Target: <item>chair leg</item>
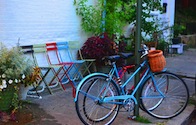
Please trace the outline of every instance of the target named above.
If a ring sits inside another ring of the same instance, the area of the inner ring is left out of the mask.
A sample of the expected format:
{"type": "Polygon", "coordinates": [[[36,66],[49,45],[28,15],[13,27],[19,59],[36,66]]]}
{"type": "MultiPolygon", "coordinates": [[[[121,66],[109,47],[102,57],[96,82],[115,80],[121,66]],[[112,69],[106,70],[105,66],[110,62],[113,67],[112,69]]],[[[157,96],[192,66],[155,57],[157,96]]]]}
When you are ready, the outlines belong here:
{"type": "Polygon", "coordinates": [[[78,74],[81,78],[80,74],[81,75],[78,70],[79,67],[74,66],[74,64],[69,65],[68,67],[64,66],[65,74],[66,77],[69,81],[70,86],[71,84],[72,90],[72,94],[74,98],[75,96],[77,83],[75,82],[77,81],[73,80],[75,79],[70,76],[74,76],[70,73],[72,73],[72,69],[73,67],[75,71],[73,72],[75,78],[75,75],[77,76],[78,74]]]}
{"type": "Polygon", "coordinates": [[[55,70],[51,67],[45,67],[40,69],[43,70],[45,70],[44,74],[43,71],[41,73],[42,80],[39,81],[37,88],[41,85],[42,81],[43,82],[46,88],[50,94],[53,94],[53,88],[56,88],[58,86],[63,90],[61,84],[60,86],[60,82],[58,78],[57,77],[57,73],[58,73],[60,69],[56,72],[52,70],[55,70]],[[50,71],[54,74],[53,75],[52,79],[49,80],[51,81],[48,81],[50,82],[46,81],[46,77],[49,75],[50,71]],[[52,85],[52,82],[56,79],[58,80],[55,80],[59,83],[56,83],[57,85],[52,85]]]}
{"type": "MultiPolygon", "coordinates": [[[[56,72],[54,67],[53,66],[52,71],[54,75],[54,76],[50,82],[49,84],[50,86],[54,80],[57,79],[57,82],[59,83],[57,83],[61,90],[65,90],[65,88],[62,83],[62,79],[64,76],[64,74],[61,78],[60,76],[58,76],[61,71],[63,70],[63,65],[62,67],[58,67],[58,69],[56,72]]],[[[51,88],[49,85],[50,90],[51,88]]],[[[56,87],[55,85],[54,87],[56,87]]],[[[52,86],[52,88],[53,88],[53,87],[52,86]]]]}
{"type": "MultiPolygon", "coordinates": [[[[27,92],[27,97],[36,98],[42,99],[42,95],[41,97],[40,94],[38,94],[44,91],[44,87],[42,86],[41,90],[38,90],[38,87],[40,86],[34,85],[33,84],[33,88],[27,92]]],[[[37,82],[37,84],[38,84],[38,83],[37,82]]]]}
{"type": "Polygon", "coordinates": [[[84,65],[84,70],[82,74],[89,73],[87,74],[91,74],[90,67],[93,67],[93,71],[96,71],[96,67],[94,66],[94,62],[90,61],[86,61],[84,65]]]}

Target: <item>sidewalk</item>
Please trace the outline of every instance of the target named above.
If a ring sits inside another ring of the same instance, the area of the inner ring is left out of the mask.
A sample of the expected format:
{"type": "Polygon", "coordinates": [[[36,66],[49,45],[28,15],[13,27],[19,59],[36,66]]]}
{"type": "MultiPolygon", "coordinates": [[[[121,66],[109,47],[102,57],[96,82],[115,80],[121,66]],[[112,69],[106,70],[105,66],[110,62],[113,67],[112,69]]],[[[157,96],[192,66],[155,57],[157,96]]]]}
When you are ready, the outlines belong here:
{"type": "MultiPolygon", "coordinates": [[[[70,87],[64,91],[57,92],[53,95],[44,95],[42,99],[34,99],[30,98],[33,104],[34,103],[39,104],[40,108],[41,108],[48,113],[47,114],[51,117],[45,117],[40,121],[36,121],[36,119],[29,124],[27,125],[82,125],[82,124],[77,115],[75,110],[75,106],[72,95],[72,91],[70,87]]],[[[167,67],[169,71],[179,74],[183,75],[192,76],[194,77],[196,73],[196,50],[192,49],[194,50],[185,51],[182,55],[177,55],[170,57],[166,57],[167,63],[167,67]]],[[[185,124],[185,121],[188,119],[195,108],[195,106],[189,104],[185,110],[178,116],[168,120],[163,120],[157,119],[148,115],[147,113],[140,111],[140,115],[145,117],[150,120],[153,124],[147,124],[150,125],[158,125],[156,124],[165,125],[178,125],[185,124]]],[[[142,125],[146,125],[141,123],[130,120],[127,119],[128,113],[126,112],[120,112],[116,119],[115,120],[112,125],[142,125]]],[[[185,79],[190,91],[190,95],[193,95],[195,92],[195,80],[185,79]]]]}
{"type": "Polygon", "coordinates": [[[189,49],[185,51],[184,52],[184,53],[180,55],[172,54],[172,56],[168,56],[166,59],[167,63],[167,66],[165,66],[169,69],[168,70],[177,74],[189,76],[194,77],[196,77],[196,49],[189,49]]]}

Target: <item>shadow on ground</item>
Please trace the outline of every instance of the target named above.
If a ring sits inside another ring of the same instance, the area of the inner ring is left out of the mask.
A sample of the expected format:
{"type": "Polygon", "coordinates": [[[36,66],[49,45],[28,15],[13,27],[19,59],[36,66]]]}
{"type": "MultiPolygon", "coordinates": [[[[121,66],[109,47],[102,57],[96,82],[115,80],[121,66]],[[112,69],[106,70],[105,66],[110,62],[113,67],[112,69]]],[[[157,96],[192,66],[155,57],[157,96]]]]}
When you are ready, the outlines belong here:
{"type": "MultiPolygon", "coordinates": [[[[5,120],[3,122],[1,118],[0,123],[0,125],[37,125],[39,124],[44,125],[48,125],[50,122],[50,124],[61,125],[59,124],[58,124],[54,117],[45,112],[42,108],[40,108],[38,104],[32,103],[25,103],[25,101],[22,105],[22,108],[19,109],[16,114],[16,120],[12,121],[14,120],[7,120],[9,121],[5,120]]],[[[6,115],[5,117],[7,117],[6,115]]]]}

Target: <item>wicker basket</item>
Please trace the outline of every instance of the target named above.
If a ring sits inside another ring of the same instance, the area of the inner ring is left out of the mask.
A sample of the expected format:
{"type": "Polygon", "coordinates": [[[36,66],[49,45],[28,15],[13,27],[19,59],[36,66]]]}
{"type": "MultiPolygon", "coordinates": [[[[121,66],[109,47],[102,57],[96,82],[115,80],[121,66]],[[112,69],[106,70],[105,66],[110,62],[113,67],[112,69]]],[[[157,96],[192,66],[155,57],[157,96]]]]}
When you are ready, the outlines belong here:
{"type": "Polygon", "coordinates": [[[163,52],[160,50],[151,50],[150,52],[149,50],[148,58],[151,70],[154,72],[159,72],[163,70],[166,64],[166,61],[164,55],[163,57],[163,52]]]}

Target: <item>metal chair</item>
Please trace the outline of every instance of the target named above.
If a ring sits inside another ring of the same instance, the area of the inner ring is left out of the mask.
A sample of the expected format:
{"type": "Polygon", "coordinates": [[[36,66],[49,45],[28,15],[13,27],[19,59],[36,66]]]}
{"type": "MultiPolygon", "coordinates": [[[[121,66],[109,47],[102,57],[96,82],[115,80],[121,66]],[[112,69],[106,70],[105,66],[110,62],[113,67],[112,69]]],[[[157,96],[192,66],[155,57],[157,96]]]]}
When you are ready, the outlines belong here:
{"type": "MultiPolygon", "coordinates": [[[[85,62],[81,68],[80,69],[82,73],[83,76],[93,73],[92,72],[91,68],[92,69],[94,70],[92,71],[96,71],[95,60],[96,59],[85,59],[82,54],[78,41],[70,41],[68,42],[70,50],[70,51],[74,51],[73,50],[77,51],[79,61],[80,60],[84,60],[85,62]]],[[[70,59],[74,59],[73,56],[72,52],[71,54],[72,58],[70,59]]]]}
{"type": "Polygon", "coordinates": [[[58,89],[59,91],[59,89],[61,90],[65,90],[64,86],[61,83],[61,79],[59,78],[59,74],[63,68],[63,66],[61,65],[53,65],[49,64],[47,57],[46,50],[46,44],[35,44],[33,45],[34,57],[36,65],[42,68],[42,73],[44,77],[44,79],[47,84],[45,84],[51,94],[54,93],[52,92],[58,89]]]}
{"type": "Polygon", "coordinates": [[[57,51],[56,42],[52,42],[50,43],[46,43],[47,56],[47,60],[48,59],[50,64],[53,65],[61,65],[65,66],[63,68],[63,72],[64,70],[61,80],[62,80],[62,84],[64,84],[69,83],[69,79],[67,79],[71,77],[68,76],[68,72],[73,64],[73,62],[61,62],[57,51]]]}
{"type": "Polygon", "coordinates": [[[75,81],[76,80],[81,80],[83,77],[82,73],[80,71],[81,66],[83,65],[85,61],[83,60],[77,60],[72,58],[72,55],[70,51],[68,42],[58,42],[56,43],[58,51],[58,52],[60,59],[61,62],[71,62],[69,61],[73,62],[73,64],[72,68],[69,72],[71,75],[72,76],[71,79],[75,81]]]}

